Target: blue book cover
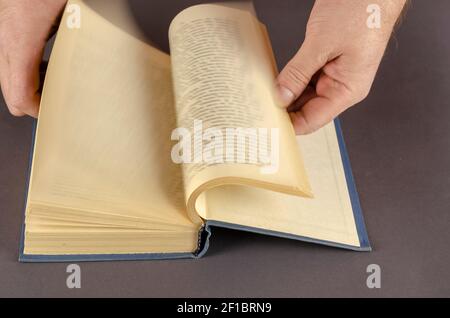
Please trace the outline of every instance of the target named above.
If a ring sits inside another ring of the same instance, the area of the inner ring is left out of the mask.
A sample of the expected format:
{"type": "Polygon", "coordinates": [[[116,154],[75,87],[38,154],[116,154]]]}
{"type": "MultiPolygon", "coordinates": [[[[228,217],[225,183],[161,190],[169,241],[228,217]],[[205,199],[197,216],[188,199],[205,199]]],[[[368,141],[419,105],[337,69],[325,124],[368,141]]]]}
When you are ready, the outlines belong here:
{"type": "MultiPolygon", "coordinates": [[[[359,239],[360,246],[358,247],[321,240],[263,229],[216,221],[210,221],[206,220],[204,227],[200,230],[199,237],[198,248],[195,253],[155,253],[147,254],[143,253],[135,254],[97,254],[75,255],[38,255],[24,254],[24,246],[25,222],[23,225],[19,257],[19,262],[61,262],[84,261],[109,261],[132,260],[170,259],[185,258],[199,258],[206,254],[209,246],[209,239],[213,232],[213,227],[219,227],[245,231],[267,235],[302,241],[358,251],[371,251],[371,247],[369,242],[359,199],[352,173],[349,159],[345,144],[339,119],[334,120],[343,165],[354,216],[355,223],[359,239]]],[[[29,170],[31,170],[33,148],[31,148],[30,165],[29,170]]],[[[33,131],[33,145],[34,143],[35,129],[33,131]]]]}

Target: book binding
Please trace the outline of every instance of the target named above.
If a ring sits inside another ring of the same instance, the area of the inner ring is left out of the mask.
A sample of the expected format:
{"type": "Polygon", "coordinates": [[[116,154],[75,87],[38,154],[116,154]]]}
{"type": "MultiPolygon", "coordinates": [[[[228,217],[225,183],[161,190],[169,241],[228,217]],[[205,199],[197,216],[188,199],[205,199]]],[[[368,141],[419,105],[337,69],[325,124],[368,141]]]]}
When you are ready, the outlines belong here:
{"type": "MultiPolygon", "coordinates": [[[[370,245],[359,199],[350,164],[349,156],[347,152],[339,119],[334,120],[337,137],[352,207],[359,240],[360,246],[354,246],[300,236],[292,234],[222,222],[210,220],[206,221],[204,227],[199,231],[198,248],[194,253],[149,253],[127,254],[96,254],[46,255],[24,254],[25,221],[23,224],[20,243],[19,262],[57,262],[88,261],[112,261],[135,260],[177,259],[184,258],[199,258],[205,255],[209,247],[212,231],[211,227],[219,227],[250,232],[285,238],[357,251],[371,251],[371,245],[370,245]]],[[[25,211],[28,192],[28,187],[31,174],[31,170],[37,121],[35,119],[33,127],[32,144],[30,154],[29,167],[24,209],[25,211]]]]}

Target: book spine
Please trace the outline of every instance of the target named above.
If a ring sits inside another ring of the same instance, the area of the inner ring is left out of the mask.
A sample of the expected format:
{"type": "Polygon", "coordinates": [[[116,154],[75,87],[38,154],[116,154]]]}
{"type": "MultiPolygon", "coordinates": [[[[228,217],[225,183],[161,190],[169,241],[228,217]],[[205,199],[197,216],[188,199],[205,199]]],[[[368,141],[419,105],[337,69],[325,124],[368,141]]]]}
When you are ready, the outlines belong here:
{"type": "Polygon", "coordinates": [[[205,254],[209,247],[209,240],[211,235],[211,231],[210,227],[206,224],[202,226],[203,227],[199,230],[198,241],[197,250],[193,253],[194,258],[199,258],[201,257],[205,254]]]}

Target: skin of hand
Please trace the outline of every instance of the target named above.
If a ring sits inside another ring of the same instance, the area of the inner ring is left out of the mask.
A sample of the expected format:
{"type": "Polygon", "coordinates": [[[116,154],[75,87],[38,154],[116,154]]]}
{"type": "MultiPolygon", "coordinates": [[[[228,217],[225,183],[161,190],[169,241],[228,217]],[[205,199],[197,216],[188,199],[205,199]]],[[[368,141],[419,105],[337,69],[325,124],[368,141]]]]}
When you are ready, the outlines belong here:
{"type": "Polygon", "coordinates": [[[322,127],[346,109],[362,101],[368,94],[392,32],[405,4],[406,0],[316,0],[307,25],[305,39],[299,50],[277,77],[277,86],[279,105],[286,108],[289,112],[296,134],[308,134],[322,127]],[[380,28],[369,28],[366,22],[369,16],[368,6],[375,3],[380,7],[380,28]]]}
{"type": "Polygon", "coordinates": [[[39,71],[45,45],[58,18],[64,7],[66,0],[0,0],[0,82],[3,95],[10,112],[16,116],[30,115],[37,118],[40,98],[39,87],[39,71]]]}

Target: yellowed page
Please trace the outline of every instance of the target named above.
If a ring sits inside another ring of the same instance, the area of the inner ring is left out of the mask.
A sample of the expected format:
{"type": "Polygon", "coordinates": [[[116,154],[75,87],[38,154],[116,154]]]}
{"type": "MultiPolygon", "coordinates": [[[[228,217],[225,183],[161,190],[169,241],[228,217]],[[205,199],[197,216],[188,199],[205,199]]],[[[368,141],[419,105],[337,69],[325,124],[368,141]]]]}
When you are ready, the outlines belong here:
{"type": "MultiPolygon", "coordinates": [[[[261,173],[261,165],[253,164],[231,163],[227,162],[213,165],[201,163],[184,164],[184,171],[186,198],[196,199],[205,188],[234,183],[247,184],[298,195],[309,196],[311,192],[300,153],[297,149],[294,132],[287,113],[276,106],[274,95],[274,82],[275,76],[272,57],[259,22],[248,10],[242,10],[237,6],[231,8],[220,4],[194,6],[183,11],[173,20],[169,30],[176,104],[177,122],[179,127],[189,128],[192,132],[194,120],[201,120],[204,126],[224,129],[230,127],[255,128],[277,128],[279,132],[279,160],[276,173],[261,173]]],[[[193,199],[187,205],[192,209],[193,199]]],[[[198,209],[198,213],[203,216],[202,211],[198,209]]]]}
{"type": "Polygon", "coordinates": [[[27,254],[50,255],[91,254],[128,254],[151,253],[175,253],[194,252],[197,248],[197,240],[198,234],[191,231],[175,231],[165,232],[126,230],[105,232],[97,230],[93,232],[86,229],[83,233],[66,228],[62,230],[50,231],[48,229],[43,233],[36,231],[27,233],[27,239],[24,252],[27,254]]]}
{"type": "Polygon", "coordinates": [[[206,205],[208,208],[205,219],[225,222],[292,234],[326,241],[359,247],[359,241],[346,181],[334,123],[330,124],[311,135],[298,137],[298,141],[304,152],[305,165],[314,193],[314,199],[304,198],[251,187],[237,186],[226,186],[206,191],[205,196],[206,205]]]}
{"type": "Polygon", "coordinates": [[[50,61],[41,103],[26,213],[25,253],[65,252],[70,253],[103,253],[192,251],[196,249],[198,231],[202,224],[200,218],[189,218],[185,205],[181,167],[172,162],[170,155],[170,132],[176,125],[169,56],[139,40],[112,23],[81,1],[69,1],[81,7],[81,28],[68,28],[65,23],[66,13],[60,26],[50,61]],[[115,239],[99,238],[94,235],[84,235],[83,244],[71,241],[80,235],[80,229],[71,232],[67,226],[62,233],[44,221],[49,219],[60,220],[71,227],[82,227],[81,233],[90,232],[89,227],[82,228],[83,223],[88,223],[101,227],[108,226],[115,235],[115,239]],[[133,234],[126,234],[129,228],[137,232],[148,231],[132,240],[127,238],[133,234]],[[153,239],[133,246],[138,237],[153,239]],[[170,244],[176,237],[179,241],[174,249],[170,244]],[[33,224],[34,216],[39,219],[33,224]]]}

